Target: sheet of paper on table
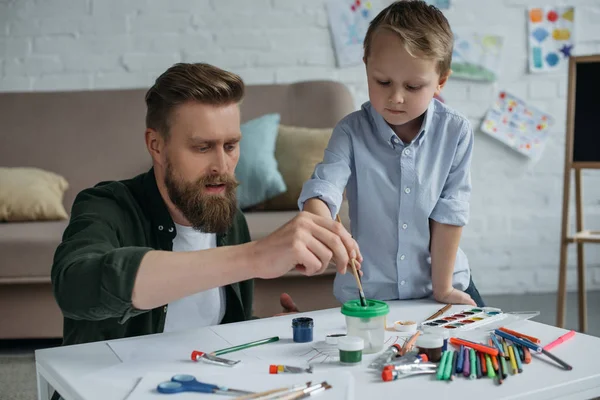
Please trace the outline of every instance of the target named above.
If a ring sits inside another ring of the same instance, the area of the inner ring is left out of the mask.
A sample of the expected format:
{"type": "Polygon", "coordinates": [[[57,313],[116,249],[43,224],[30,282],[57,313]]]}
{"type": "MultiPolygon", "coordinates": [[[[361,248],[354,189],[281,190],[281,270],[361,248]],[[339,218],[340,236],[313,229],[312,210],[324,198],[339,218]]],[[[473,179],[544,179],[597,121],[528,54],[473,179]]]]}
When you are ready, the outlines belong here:
{"type": "MultiPolygon", "coordinates": [[[[252,373],[232,370],[215,374],[194,375],[200,382],[226,386],[236,389],[257,392],[296,385],[310,381],[314,383],[325,381],[333,387],[315,397],[321,400],[354,400],[354,380],[351,374],[345,371],[335,371],[311,374],[288,374],[270,375],[263,373],[252,373]]],[[[165,399],[165,395],[157,392],[156,388],[159,383],[170,380],[172,376],[178,373],[185,373],[185,371],[174,371],[172,372],[150,372],[144,375],[126,399],[131,400],[137,400],[157,398],[165,399]]],[[[210,398],[215,399],[215,395],[191,392],[183,392],[176,395],[178,400],[210,398]]]]}

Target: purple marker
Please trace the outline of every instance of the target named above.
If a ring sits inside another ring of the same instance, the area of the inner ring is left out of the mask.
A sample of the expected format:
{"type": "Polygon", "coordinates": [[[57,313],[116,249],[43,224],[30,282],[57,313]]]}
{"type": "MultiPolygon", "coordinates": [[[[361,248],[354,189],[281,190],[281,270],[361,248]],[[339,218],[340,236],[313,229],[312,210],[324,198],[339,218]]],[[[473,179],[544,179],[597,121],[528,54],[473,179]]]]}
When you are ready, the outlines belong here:
{"type": "Polygon", "coordinates": [[[468,348],[464,348],[464,353],[463,357],[464,361],[463,368],[463,374],[465,377],[469,377],[470,375],[470,369],[469,352],[468,354],[469,350],[468,348]]]}

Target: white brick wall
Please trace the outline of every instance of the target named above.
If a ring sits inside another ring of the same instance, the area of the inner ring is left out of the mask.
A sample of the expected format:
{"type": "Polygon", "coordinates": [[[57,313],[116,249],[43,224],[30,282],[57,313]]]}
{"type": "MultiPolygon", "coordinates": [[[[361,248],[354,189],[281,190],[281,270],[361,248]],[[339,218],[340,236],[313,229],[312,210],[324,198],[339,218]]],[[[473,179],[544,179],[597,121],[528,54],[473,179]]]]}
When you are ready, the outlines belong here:
{"type": "MultiPolygon", "coordinates": [[[[355,97],[357,107],[368,98],[363,66],[336,69],[323,0],[5,0],[0,2],[0,91],[96,89],[148,86],[167,66],[178,61],[206,61],[239,73],[249,83],[289,82],[307,79],[335,79],[347,84],[355,97]]],[[[505,34],[505,50],[500,81],[492,85],[451,79],[443,94],[448,103],[470,117],[477,128],[496,91],[506,89],[553,114],[557,122],[543,157],[533,164],[484,134],[477,133],[473,169],[472,221],[465,231],[462,245],[467,252],[478,285],[482,293],[537,291],[553,291],[556,287],[562,195],[566,94],[567,86],[565,74],[531,75],[527,73],[526,8],[532,5],[561,4],[562,0],[453,0],[453,8],[445,12],[454,28],[505,34]]],[[[596,0],[572,0],[568,3],[576,6],[577,54],[600,53],[600,2],[596,0]]],[[[600,229],[600,171],[585,173],[586,222],[600,229]]],[[[587,249],[588,287],[600,288],[600,246],[588,245],[587,249]]],[[[575,288],[575,269],[569,270],[569,288],[575,288]]],[[[569,258],[572,269],[575,259],[572,251],[569,258]]],[[[385,4],[390,0],[377,0],[374,4],[385,4]]]]}

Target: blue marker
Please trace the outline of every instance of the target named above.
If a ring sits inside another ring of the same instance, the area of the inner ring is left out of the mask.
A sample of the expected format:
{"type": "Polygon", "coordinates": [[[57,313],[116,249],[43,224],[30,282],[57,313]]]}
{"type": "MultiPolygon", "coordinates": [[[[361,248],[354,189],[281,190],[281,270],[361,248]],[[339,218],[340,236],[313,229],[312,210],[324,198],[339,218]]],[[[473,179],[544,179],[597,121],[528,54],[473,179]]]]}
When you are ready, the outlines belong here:
{"type": "Polygon", "coordinates": [[[542,347],[535,344],[526,340],[521,339],[517,337],[504,332],[499,330],[495,330],[495,334],[508,340],[526,347],[533,351],[537,353],[542,353],[542,347]]]}
{"type": "Polygon", "coordinates": [[[463,369],[463,365],[464,361],[463,362],[464,345],[461,345],[459,350],[458,355],[456,370],[457,373],[462,373],[463,369]]]}
{"type": "Polygon", "coordinates": [[[490,336],[494,345],[496,346],[499,352],[500,357],[505,357],[503,349],[495,335],[492,333],[490,333],[490,336]]]}

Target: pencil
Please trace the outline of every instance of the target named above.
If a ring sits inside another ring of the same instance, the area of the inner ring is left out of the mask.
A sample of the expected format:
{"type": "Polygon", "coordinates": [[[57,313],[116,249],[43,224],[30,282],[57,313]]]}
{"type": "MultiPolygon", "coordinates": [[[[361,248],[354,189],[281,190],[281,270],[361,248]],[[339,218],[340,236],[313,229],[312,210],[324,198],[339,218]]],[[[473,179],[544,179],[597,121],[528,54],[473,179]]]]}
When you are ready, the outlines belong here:
{"type": "Polygon", "coordinates": [[[417,339],[421,333],[421,331],[418,331],[410,337],[404,344],[400,352],[401,356],[405,355],[408,351],[410,351],[417,339]]]}
{"type": "Polygon", "coordinates": [[[269,338],[260,340],[244,344],[227,348],[221,349],[209,354],[216,356],[242,350],[260,345],[274,342],[279,341],[279,336],[269,338]]]}
{"type": "Polygon", "coordinates": [[[434,319],[438,317],[447,311],[449,310],[452,305],[450,304],[448,304],[446,305],[435,313],[426,319],[424,320],[427,321],[434,319]]]}
{"type": "MultiPolygon", "coordinates": [[[[359,297],[361,304],[361,306],[366,307],[368,306],[364,293],[359,275],[356,266],[356,261],[353,257],[351,260],[351,271],[353,274],[357,283],[357,285],[359,289],[359,297]]],[[[338,213],[335,220],[341,224],[342,222],[340,217],[338,213]]]]}

